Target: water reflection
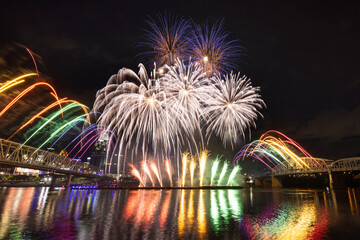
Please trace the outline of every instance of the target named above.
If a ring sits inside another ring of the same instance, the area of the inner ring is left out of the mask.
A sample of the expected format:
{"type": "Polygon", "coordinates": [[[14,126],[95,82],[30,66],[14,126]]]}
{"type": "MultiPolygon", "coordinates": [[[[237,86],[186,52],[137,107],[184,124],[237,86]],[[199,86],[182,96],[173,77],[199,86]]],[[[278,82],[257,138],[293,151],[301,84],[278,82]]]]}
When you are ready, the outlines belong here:
{"type": "Polygon", "coordinates": [[[51,191],[47,188],[0,188],[0,239],[134,239],[258,239],[309,239],[330,238],[340,232],[344,238],[344,231],[351,239],[352,233],[343,230],[351,228],[355,230],[359,223],[359,211],[358,202],[360,198],[360,193],[358,189],[350,189],[342,191],[282,190],[246,189],[234,190],[128,190],[63,190],[51,191]]]}
{"type": "Polygon", "coordinates": [[[322,209],[317,211],[315,204],[308,201],[301,206],[295,206],[292,204],[286,204],[277,209],[270,207],[260,215],[256,217],[248,215],[244,216],[244,220],[242,225],[249,238],[266,239],[319,239],[314,235],[323,236],[326,232],[328,214],[326,210],[322,209]]]}
{"type": "Polygon", "coordinates": [[[25,223],[29,213],[31,205],[31,201],[33,197],[34,193],[34,188],[28,188],[26,189],[12,189],[7,193],[8,197],[6,198],[3,197],[3,194],[0,194],[0,199],[5,201],[0,203],[0,204],[4,206],[1,213],[0,226],[0,239],[4,238],[8,233],[13,238],[20,238],[20,235],[26,224],[25,223]],[[16,220],[16,226],[11,228],[11,226],[16,220]]]}

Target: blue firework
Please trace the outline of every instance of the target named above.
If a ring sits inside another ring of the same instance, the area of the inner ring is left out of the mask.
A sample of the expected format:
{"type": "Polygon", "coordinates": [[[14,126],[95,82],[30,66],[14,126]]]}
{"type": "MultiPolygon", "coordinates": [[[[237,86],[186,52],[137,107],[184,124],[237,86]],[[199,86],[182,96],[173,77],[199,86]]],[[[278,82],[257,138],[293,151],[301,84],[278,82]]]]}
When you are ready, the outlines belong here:
{"type": "Polygon", "coordinates": [[[238,64],[241,58],[243,51],[243,47],[237,44],[237,40],[227,40],[229,33],[224,31],[222,28],[223,23],[222,21],[219,23],[215,23],[211,28],[206,24],[203,28],[199,25],[195,25],[192,34],[192,59],[202,64],[204,70],[210,75],[224,74],[229,72],[233,70],[238,70],[238,64]]]}

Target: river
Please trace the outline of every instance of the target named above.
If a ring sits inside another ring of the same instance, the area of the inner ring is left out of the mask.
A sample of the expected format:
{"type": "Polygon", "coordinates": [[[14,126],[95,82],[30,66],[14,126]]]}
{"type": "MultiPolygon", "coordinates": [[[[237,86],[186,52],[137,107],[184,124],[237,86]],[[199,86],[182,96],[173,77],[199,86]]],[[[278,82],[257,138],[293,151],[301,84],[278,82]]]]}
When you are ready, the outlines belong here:
{"type": "Polygon", "coordinates": [[[267,189],[253,188],[218,190],[131,190],[59,189],[51,190],[47,187],[7,188],[2,187],[0,191],[0,239],[347,239],[359,239],[360,233],[360,219],[359,212],[360,189],[349,189],[332,191],[325,189],[314,190],[296,189],[267,189]]]}

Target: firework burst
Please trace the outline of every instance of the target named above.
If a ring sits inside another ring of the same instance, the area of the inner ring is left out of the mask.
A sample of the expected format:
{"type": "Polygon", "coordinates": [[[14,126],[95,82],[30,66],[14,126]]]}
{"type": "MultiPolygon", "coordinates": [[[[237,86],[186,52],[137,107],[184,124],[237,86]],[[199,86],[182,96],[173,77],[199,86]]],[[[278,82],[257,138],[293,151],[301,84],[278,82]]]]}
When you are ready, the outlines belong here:
{"type": "MultiPolygon", "coordinates": [[[[98,121],[102,125],[106,125],[120,136],[118,143],[119,149],[119,156],[131,148],[131,154],[132,158],[136,154],[146,158],[148,154],[155,156],[159,154],[167,155],[172,150],[180,148],[184,141],[183,134],[190,136],[191,126],[191,120],[188,114],[184,113],[184,109],[169,103],[168,97],[159,79],[155,78],[149,78],[143,65],[139,64],[140,68],[139,77],[133,72],[127,69],[121,69],[117,75],[110,78],[106,87],[98,92],[94,107],[94,111],[102,111],[98,121]],[[126,77],[131,77],[141,84],[138,84],[128,81],[126,77]]],[[[125,160],[122,167],[125,169],[125,160]]],[[[154,76],[156,75],[154,70],[154,76]]]]}
{"type": "Polygon", "coordinates": [[[236,44],[236,40],[227,40],[229,33],[225,32],[222,28],[222,22],[213,25],[211,28],[207,25],[203,27],[199,25],[195,25],[193,32],[192,43],[192,52],[191,56],[194,61],[201,63],[204,71],[209,75],[223,74],[232,70],[237,70],[238,68],[236,64],[238,62],[243,48],[236,44]]]}
{"type": "Polygon", "coordinates": [[[207,25],[203,26],[194,23],[190,25],[190,21],[183,18],[174,17],[169,14],[162,15],[158,15],[157,22],[152,18],[146,21],[149,26],[149,30],[145,30],[144,40],[140,45],[152,50],[144,52],[140,55],[144,55],[158,66],[171,65],[176,64],[176,59],[196,62],[200,64],[208,76],[227,73],[233,70],[238,70],[238,64],[243,52],[244,48],[239,45],[236,40],[228,40],[229,33],[223,30],[223,22],[216,23],[212,26],[207,25]]]}
{"type": "MultiPolygon", "coordinates": [[[[168,104],[173,108],[177,108],[176,112],[184,115],[177,119],[182,121],[187,120],[188,124],[179,124],[182,126],[186,127],[188,135],[187,137],[195,147],[196,145],[196,141],[193,134],[196,133],[201,137],[201,129],[200,125],[203,108],[203,104],[211,93],[212,88],[210,79],[206,77],[206,75],[202,70],[202,66],[198,63],[190,62],[186,64],[178,59],[173,66],[164,66],[165,74],[162,76],[161,81],[168,96],[168,104]]],[[[191,146],[189,145],[189,149],[191,150],[191,146]]]]}
{"type": "Polygon", "coordinates": [[[129,69],[125,68],[120,69],[118,73],[111,76],[106,85],[103,89],[99,90],[96,94],[96,99],[94,103],[93,110],[95,113],[98,112],[102,113],[105,107],[109,104],[111,100],[118,96],[122,94],[129,93],[133,93],[138,90],[138,86],[134,82],[146,83],[147,76],[146,71],[141,70],[144,68],[141,64],[140,66],[140,73],[139,71],[140,76],[136,75],[136,73],[129,69]]]}
{"type": "Polygon", "coordinates": [[[239,142],[240,137],[245,138],[245,130],[250,130],[250,127],[256,127],[255,121],[259,115],[262,116],[259,110],[265,105],[259,93],[260,89],[259,87],[253,87],[249,79],[245,76],[241,76],[240,73],[236,74],[231,73],[223,79],[219,75],[213,78],[214,84],[213,92],[208,100],[203,114],[206,116],[206,126],[207,124],[206,135],[207,139],[209,139],[213,133],[221,138],[225,147],[228,142],[232,148],[239,142]]]}
{"type": "Polygon", "coordinates": [[[120,172],[122,162],[122,171],[125,172],[127,153],[131,154],[131,162],[134,163],[134,156],[145,160],[150,154],[159,161],[159,156],[172,153],[176,155],[176,169],[179,175],[181,151],[186,147],[192,154],[199,154],[200,150],[197,146],[196,136],[200,136],[201,142],[203,138],[202,123],[206,125],[206,137],[208,141],[213,133],[221,138],[225,147],[229,142],[233,148],[240,136],[245,137],[245,131],[254,125],[260,110],[265,105],[259,94],[259,88],[252,87],[250,80],[237,74],[227,74],[223,80],[220,75],[210,78],[204,73],[200,63],[190,61],[186,63],[177,59],[172,67],[166,64],[163,68],[164,72],[160,75],[155,68],[149,78],[144,67],[141,63],[138,76],[133,71],[124,68],[110,78],[106,86],[97,93],[93,111],[102,111],[97,123],[102,126],[106,126],[118,136],[117,146],[118,152],[118,172],[120,172]]]}
{"type": "MultiPolygon", "coordinates": [[[[157,21],[150,18],[147,22],[151,28],[145,32],[146,41],[141,44],[152,49],[144,54],[151,55],[155,67],[149,77],[144,66],[139,64],[140,69],[138,74],[129,69],[124,68],[110,78],[104,88],[98,91],[94,105],[93,112],[101,112],[97,119],[99,125],[106,126],[119,137],[116,144],[118,153],[118,174],[121,166],[125,174],[127,154],[131,154],[131,163],[134,163],[134,155],[139,159],[146,159],[151,156],[158,161],[156,166],[160,166],[159,158],[173,154],[176,162],[175,168],[169,164],[166,168],[172,168],[177,171],[179,182],[180,169],[185,177],[187,157],[183,156],[183,167],[181,167],[181,151],[188,150],[190,155],[199,155],[201,151],[198,147],[198,142],[204,148],[204,133],[208,143],[212,134],[219,136],[225,146],[229,143],[233,148],[241,136],[245,138],[245,131],[254,125],[260,110],[265,105],[258,93],[260,89],[251,86],[250,80],[237,74],[226,75],[224,80],[220,75],[237,67],[236,62],[242,49],[236,42],[227,40],[228,33],[222,30],[222,22],[211,27],[207,26],[202,28],[198,25],[191,26],[188,20],[164,14],[165,16],[159,15],[157,21]]],[[[116,155],[114,150],[109,161],[116,155]]],[[[204,166],[199,164],[203,175],[204,166]]],[[[161,180],[161,170],[158,176],[161,180]]]]}
{"type": "Polygon", "coordinates": [[[163,15],[165,16],[159,15],[157,21],[151,18],[145,22],[150,26],[150,30],[145,30],[144,41],[140,44],[146,47],[152,49],[142,54],[150,57],[152,62],[156,62],[158,66],[162,66],[166,64],[170,65],[174,64],[174,63],[177,58],[182,59],[188,58],[189,54],[189,44],[190,42],[189,35],[191,28],[189,21],[182,18],[172,16],[168,14],[163,15]]]}

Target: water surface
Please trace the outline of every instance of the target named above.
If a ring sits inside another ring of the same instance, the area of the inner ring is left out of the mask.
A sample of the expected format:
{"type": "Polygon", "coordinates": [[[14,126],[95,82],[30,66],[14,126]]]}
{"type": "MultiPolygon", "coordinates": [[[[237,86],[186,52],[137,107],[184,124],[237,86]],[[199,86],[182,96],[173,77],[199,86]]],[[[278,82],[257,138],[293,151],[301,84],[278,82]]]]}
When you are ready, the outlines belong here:
{"type": "Polygon", "coordinates": [[[359,189],[351,189],[335,191],[321,190],[273,189],[190,190],[68,190],[63,189],[51,191],[47,187],[41,188],[0,188],[0,239],[359,239],[360,231],[360,224],[359,207],[360,193],[359,189]]]}

